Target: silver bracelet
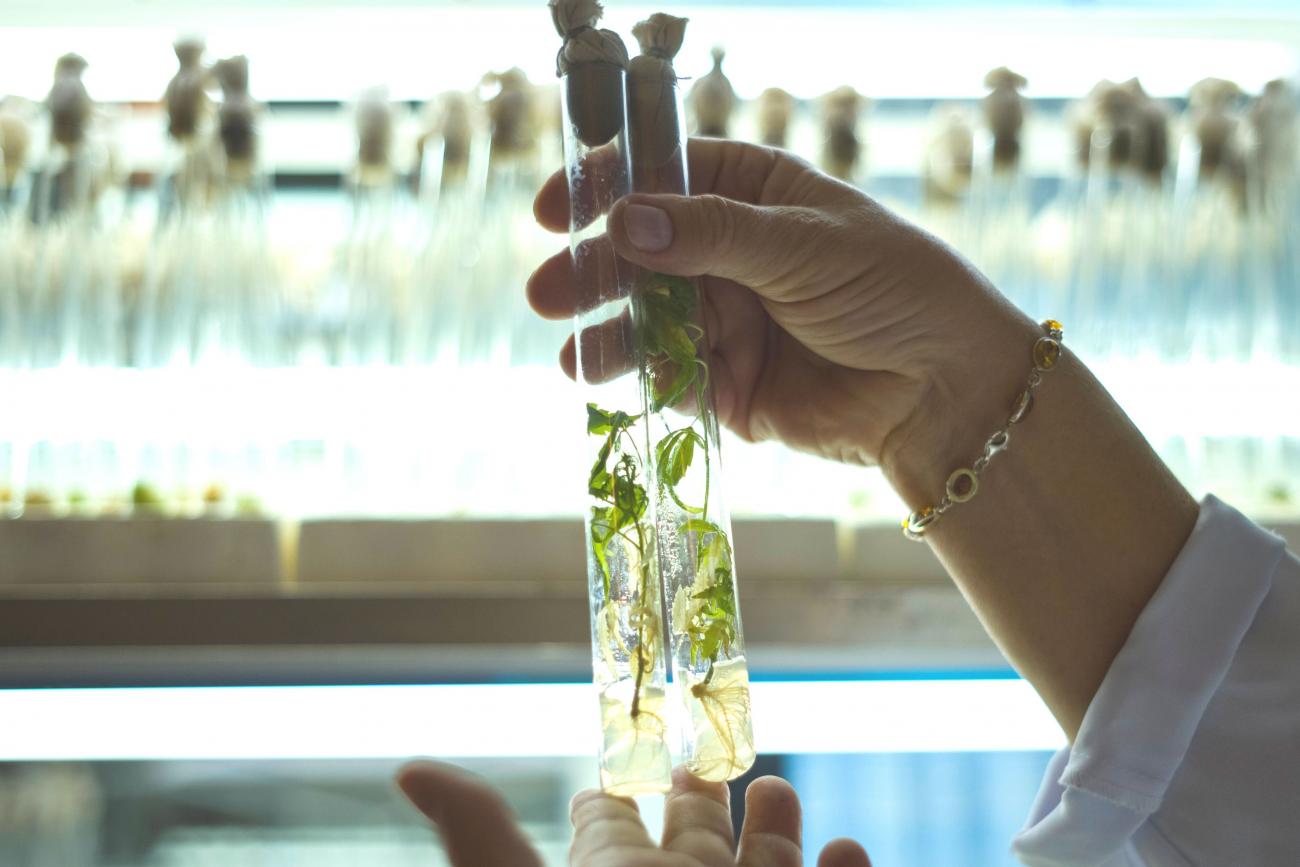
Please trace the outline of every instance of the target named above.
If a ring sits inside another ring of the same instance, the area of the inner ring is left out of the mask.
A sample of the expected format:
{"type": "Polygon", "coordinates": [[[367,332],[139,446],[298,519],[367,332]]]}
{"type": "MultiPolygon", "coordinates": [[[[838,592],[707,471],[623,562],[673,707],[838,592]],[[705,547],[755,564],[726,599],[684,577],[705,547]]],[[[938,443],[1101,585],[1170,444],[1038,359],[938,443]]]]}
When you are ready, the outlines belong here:
{"type": "Polygon", "coordinates": [[[979,479],[993,458],[1009,447],[1011,428],[1022,421],[1032,409],[1034,393],[1043,380],[1043,375],[1055,368],[1060,358],[1064,327],[1059,321],[1049,319],[1040,324],[1046,334],[1036,340],[1032,350],[1033,368],[1029,375],[1026,387],[1016,399],[1007,423],[987,439],[982,453],[969,468],[963,467],[953,471],[947,479],[945,495],[936,505],[924,507],[909,514],[901,523],[906,538],[916,541],[923,541],[924,535],[952,506],[972,500],[979,490],[979,479]]]}

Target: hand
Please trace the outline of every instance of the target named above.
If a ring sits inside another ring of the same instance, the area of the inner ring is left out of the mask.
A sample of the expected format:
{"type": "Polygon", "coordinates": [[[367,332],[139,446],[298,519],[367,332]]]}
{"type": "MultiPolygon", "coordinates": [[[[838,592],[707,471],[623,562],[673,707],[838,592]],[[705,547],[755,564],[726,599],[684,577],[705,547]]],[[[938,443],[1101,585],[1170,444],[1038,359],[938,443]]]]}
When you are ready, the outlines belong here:
{"type": "MultiPolygon", "coordinates": [[[[726,785],[702,782],[679,769],[675,772],[672,791],[667,795],[662,846],[656,846],[648,837],[634,801],[591,791],[579,792],[570,805],[575,837],[569,854],[572,867],[802,867],[801,808],[794,790],[784,781],[770,776],[752,782],[746,793],[746,817],[737,848],[734,839],[726,785]]],[[[455,767],[422,761],[402,769],[397,782],[413,804],[437,826],[453,867],[541,867],[542,860],[524,837],[504,800],[489,786],[455,767]]],[[[870,861],[860,846],[851,840],[835,840],[819,856],[818,867],[870,867],[870,861]]]]}
{"type": "MultiPolygon", "coordinates": [[[[779,151],[722,140],[692,140],[688,156],[694,197],[629,195],[610,206],[606,230],[615,252],[639,266],[668,274],[701,276],[716,404],[721,420],[744,439],[777,439],[804,451],[854,463],[877,463],[910,509],[935,504],[954,468],[970,466],[989,435],[1003,426],[1029,372],[1031,347],[1042,332],[954,251],[852,188],[779,151]]],[[[1001,650],[1042,696],[1067,733],[1073,737],[1102,679],[1196,523],[1197,506],[1095,378],[1067,348],[1011,448],[980,484],[978,500],[944,518],[925,536],[1001,650]]],[[[543,263],[529,280],[528,297],[542,316],[570,316],[578,296],[567,250],[543,263]]],[[[569,228],[567,183],[562,173],[547,180],[534,205],[540,223],[558,232],[569,228]]],[[[571,342],[560,358],[572,375],[575,351],[571,342]]]]}
{"type": "MultiPolygon", "coordinates": [[[[854,463],[888,465],[894,450],[909,440],[927,453],[952,451],[964,455],[978,443],[943,443],[961,423],[996,415],[1014,394],[1005,394],[1024,373],[1024,347],[1032,344],[1033,325],[999,296],[981,275],[943,243],[885,210],[856,189],[825,176],[801,160],[780,151],[728,141],[691,140],[689,152],[693,197],[631,194],[611,207],[607,229],[617,253],[638,265],[667,274],[703,276],[711,375],[721,421],[748,440],[778,439],[799,450],[854,463]]],[[[577,296],[570,254],[566,249],[540,266],[528,282],[528,296],[536,311],[550,319],[573,315],[577,296]]],[[[564,173],[551,176],[538,195],[534,211],[543,225],[557,232],[569,229],[569,197],[564,173]]],[[[571,339],[560,355],[564,368],[574,375],[574,347],[571,339]]]]}

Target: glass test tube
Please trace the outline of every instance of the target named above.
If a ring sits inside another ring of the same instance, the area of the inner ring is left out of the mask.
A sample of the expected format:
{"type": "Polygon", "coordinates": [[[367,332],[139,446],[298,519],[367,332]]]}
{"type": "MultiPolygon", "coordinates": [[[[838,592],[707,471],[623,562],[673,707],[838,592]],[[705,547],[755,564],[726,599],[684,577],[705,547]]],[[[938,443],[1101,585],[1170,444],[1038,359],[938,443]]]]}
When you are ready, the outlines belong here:
{"type": "MultiPolygon", "coordinates": [[[[684,764],[696,777],[711,781],[735,780],[751,767],[755,759],[750,708],[749,681],[737,594],[731,525],[722,482],[719,427],[709,373],[708,340],[699,281],[643,271],[635,276],[635,293],[642,316],[638,322],[645,379],[649,391],[648,431],[654,463],[656,520],[661,570],[668,603],[674,678],[686,712],[682,735],[684,764]]],[[[682,100],[670,66],[667,75],[638,76],[636,60],[628,81],[633,191],[686,195],[689,191],[682,100]]]]}
{"type": "Polygon", "coordinates": [[[563,77],[564,142],[571,211],[570,244],[579,299],[574,323],[578,380],[588,397],[586,431],[592,466],[586,482],[590,499],[586,515],[586,530],[594,681],[599,691],[603,736],[600,764],[602,789],[622,796],[668,791],[672,762],[667,744],[661,591],[652,504],[645,382],[637,363],[633,305],[626,265],[618,260],[604,228],[609,207],[628,190],[629,169],[626,134],[625,71],[612,64],[583,64],[563,77]],[[583,100],[596,89],[618,97],[604,99],[603,112],[584,111],[583,100]]]}

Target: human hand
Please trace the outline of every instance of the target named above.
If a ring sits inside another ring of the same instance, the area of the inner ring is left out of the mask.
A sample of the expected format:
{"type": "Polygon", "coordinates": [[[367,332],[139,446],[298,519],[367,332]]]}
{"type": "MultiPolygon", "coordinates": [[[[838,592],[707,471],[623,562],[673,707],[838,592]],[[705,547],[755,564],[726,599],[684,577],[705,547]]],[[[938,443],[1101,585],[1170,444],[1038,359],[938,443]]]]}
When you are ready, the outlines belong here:
{"type": "MultiPolygon", "coordinates": [[[[630,194],[611,207],[607,230],[616,252],[635,264],[662,273],[703,277],[710,371],[721,421],[748,440],[777,439],[806,452],[858,464],[889,464],[901,447],[962,454],[972,446],[942,441],[993,412],[988,429],[1010,396],[1002,393],[1023,376],[1023,347],[1032,343],[1033,324],[1001,298],[980,274],[946,245],[884,209],[863,194],[783,152],[726,140],[691,140],[688,151],[694,197],[630,194]]],[[[573,315],[578,295],[567,249],[543,263],[528,281],[528,297],[541,316],[558,319],[573,315]]],[[[562,171],[549,179],[536,198],[535,213],[543,226],[558,232],[570,228],[566,177],[562,171]]],[[[571,339],[560,356],[567,373],[574,375],[575,349],[571,339]]]]}
{"type": "MultiPolygon", "coordinates": [[[[720,419],[744,439],[778,439],[795,448],[854,463],[877,463],[910,509],[926,508],[940,499],[954,467],[969,467],[989,434],[1002,428],[1031,368],[1031,349],[1043,333],[948,246],[882,208],[862,193],[779,151],[729,141],[691,140],[688,155],[694,197],[630,194],[609,206],[605,246],[650,272],[702,276],[711,381],[720,419]]],[[[1138,619],[1191,534],[1198,506],[1095,377],[1067,349],[1006,456],[980,485],[979,503],[958,510],[925,536],[1003,653],[1037,690],[1071,738],[1138,619]]],[[[540,314],[558,319],[573,313],[579,296],[568,251],[544,262],[530,278],[527,295],[540,314]]],[[[569,228],[569,200],[565,176],[549,178],[534,204],[539,222],[557,232],[569,228]]],[[[573,373],[573,343],[562,352],[562,363],[573,373]]]]}
{"type": "MultiPolygon", "coordinates": [[[[570,867],[802,867],[801,810],[797,795],[787,782],[770,776],[752,782],[746,793],[746,815],[738,846],[734,838],[726,785],[702,782],[679,768],[674,774],[672,791],[666,797],[663,844],[652,843],[633,801],[592,791],[580,792],[571,803],[574,837],[570,853],[570,867]]],[[[541,858],[527,841],[501,796],[480,780],[453,766],[421,761],[402,769],[397,782],[412,803],[437,826],[453,867],[542,867],[541,858]]],[[[870,867],[870,861],[860,846],[851,840],[835,840],[821,852],[817,867],[870,867]]]]}

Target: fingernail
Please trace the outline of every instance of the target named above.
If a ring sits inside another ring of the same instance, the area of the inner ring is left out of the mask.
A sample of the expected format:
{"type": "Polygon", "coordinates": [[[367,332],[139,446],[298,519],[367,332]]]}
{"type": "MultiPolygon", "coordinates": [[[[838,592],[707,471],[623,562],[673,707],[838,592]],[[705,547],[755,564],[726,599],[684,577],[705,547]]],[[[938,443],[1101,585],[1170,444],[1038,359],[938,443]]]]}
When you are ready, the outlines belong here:
{"type": "Polygon", "coordinates": [[[629,204],[624,212],[624,223],[628,237],[633,246],[645,252],[661,252],[671,245],[673,238],[673,227],[668,214],[660,208],[638,204],[629,204]]]}

